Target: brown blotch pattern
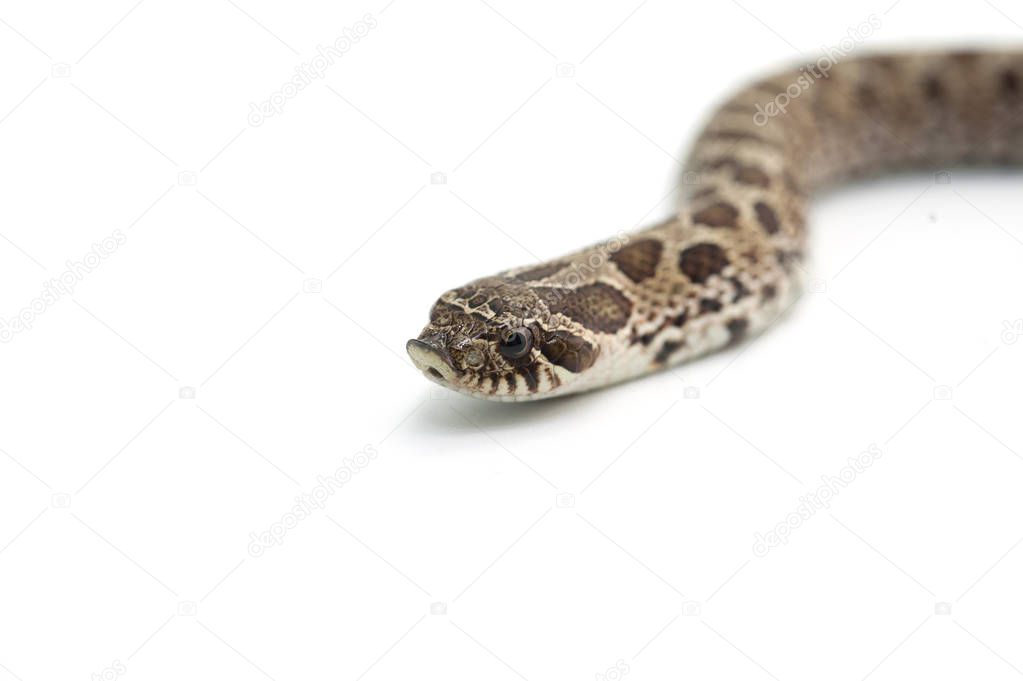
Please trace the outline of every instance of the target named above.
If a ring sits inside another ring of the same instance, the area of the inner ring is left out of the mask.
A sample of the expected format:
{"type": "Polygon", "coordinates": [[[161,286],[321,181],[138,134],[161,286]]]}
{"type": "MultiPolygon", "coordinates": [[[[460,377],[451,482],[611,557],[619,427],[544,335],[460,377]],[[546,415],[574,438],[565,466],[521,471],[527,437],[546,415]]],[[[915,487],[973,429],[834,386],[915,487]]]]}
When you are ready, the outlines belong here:
{"type": "Polygon", "coordinates": [[[665,364],[672,354],[673,354],[685,344],[679,341],[666,341],[660,348],[655,356],[654,361],[655,364],[665,364]]]}
{"type": "Polygon", "coordinates": [[[757,166],[744,164],[737,159],[729,156],[709,160],[701,164],[700,169],[705,172],[712,172],[724,169],[732,169],[735,181],[745,184],[766,188],[770,186],[771,180],[767,173],[757,166]]]}
{"type": "Polygon", "coordinates": [[[752,85],[752,89],[768,95],[773,99],[780,91],[785,90],[787,86],[771,82],[766,80],[756,82],[752,85]]]}
{"type": "Polygon", "coordinates": [[[622,273],[632,281],[638,283],[654,275],[663,251],[663,245],[661,241],[656,239],[641,239],[628,244],[610,256],[610,260],[614,262],[622,273]]]}
{"type": "Polygon", "coordinates": [[[700,166],[700,171],[707,171],[711,172],[719,170],[723,168],[731,168],[736,167],[740,164],[734,157],[724,157],[703,162],[700,166]]]}
{"type": "Polygon", "coordinates": [[[741,342],[745,337],[748,331],[749,323],[747,319],[743,318],[736,318],[728,322],[727,327],[730,336],[728,344],[731,346],[741,342]]]}
{"type": "Polygon", "coordinates": [[[930,101],[937,101],[943,99],[945,94],[945,89],[944,87],[938,78],[932,76],[925,79],[923,87],[925,95],[930,101]]]}
{"type": "Polygon", "coordinates": [[[721,247],[712,243],[701,243],[689,247],[682,251],[679,257],[679,268],[693,283],[704,283],[712,276],[721,272],[729,263],[727,256],[721,247]]]}
{"type": "Polygon", "coordinates": [[[1005,71],[1001,74],[1000,83],[1001,92],[1007,97],[1016,98],[1020,93],[1020,79],[1017,73],[1011,69],[1005,71]]]}
{"type": "Polygon", "coordinates": [[[762,227],[767,233],[772,235],[777,234],[780,230],[780,221],[775,211],[766,202],[757,202],[754,207],[757,218],[762,227]]]}
{"type": "Polygon", "coordinates": [[[743,142],[754,142],[773,147],[777,146],[776,142],[765,138],[755,133],[745,130],[724,130],[710,131],[705,137],[722,141],[743,142]]]}
{"type": "Polygon", "coordinates": [[[626,296],[614,287],[599,282],[574,289],[536,289],[552,313],[563,314],[592,330],[605,333],[614,333],[626,325],[633,306],[626,296]]]}
{"type": "Polygon", "coordinates": [[[723,304],[718,300],[710,298],[705,298],[700,300],[700,309],[701,313],[713,313],[721,311],[723,304]]]}
{"type": "Polygon", "coordinates": [[[871,58],[871,61],[880,68],[887,71],[894,71],[898,66],[898,61],[894,57],[886,56],[878,56],[871,58]]]}
{"type": "Polygon", "coordinates": [[[656,337],[660,329],[639,335],[634,335],[631,341],[632,344],[640,343],[644,346],[650,345],[656,337]]]}
{"type": "Polygon", "coordinates": [[[740,166],[735,173],[735,180],[744,184],[766,188],[770,186],[770,178],[766,172],[755,166],[740,166]]]}
{"type": "Polygon", "coordinates": [[[717,188],[713,186],[709,186],[701,188],[695,191],[691,194],[690,198],[695,201],[709,197],[713,195],[717,192],[717,188]]]}
{"type": "Polygon", "coordinates": [[[732,302],[735,303],[749,296],[751,292],[747,286],[737,277],[731,277],[730,280],[734,288],[734,292],[732,302]]]}
{"type": "Polygon", "coordinates": [[[726,227],[735,228],[737,225],[736,221],[739,215],[738,209],[726,202],[718,202],[693,214],[693,220],[697,223],[714,227],[726,227]]]}
{"type": "Polygon", "coordinates": [[[952,52],[949,57],[956,63],[965,68],[972,68],[980,60],[981,56],[980,52],[969,50],[952,52]]]}
{"type": "Polygon", "coordinates": [[[584,339],[564,331],[555,331],[547,336],[540,348],[543,355],[554,364],[562,367],[573,373],[578,373],[593,365],[597,357],[598,349],[588,343],[584,339]]]}
{"type": "Polygon", "coordinates": [[[565,267],[565,263],[556,262],[554,263],[549,263],[525,270],[515,275],[515,279],[522,281],[533,281],[546,278],[556,273],[565,267]]]}

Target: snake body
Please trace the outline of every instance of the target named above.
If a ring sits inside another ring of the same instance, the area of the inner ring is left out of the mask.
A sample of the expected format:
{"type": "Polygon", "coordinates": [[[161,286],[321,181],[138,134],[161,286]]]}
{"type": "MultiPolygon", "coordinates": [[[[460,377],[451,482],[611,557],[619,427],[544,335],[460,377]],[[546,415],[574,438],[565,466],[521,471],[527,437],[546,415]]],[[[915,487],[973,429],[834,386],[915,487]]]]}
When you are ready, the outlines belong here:
{"type": "Polygon", "coordinates": [[[445,292],[432,308],[428,325],[406,346],[414,363],[434,381],[472,396],[503,401],[532,400],[588,390],[655,371],[731,345],[767,326],[794,302],[801,290],[807,199],[819,189],[879,172],[926,168],[942,170],[961,164],[1017,165],[1023,162],[1023,51],[958,51],[875,55],[842,61],[825,70],[820,63],[792,69],[756,82],[736,93],[715,111],[692,148],[683,173],[678,214],[666,222],[543,263],[512,269],[445,292]]]}

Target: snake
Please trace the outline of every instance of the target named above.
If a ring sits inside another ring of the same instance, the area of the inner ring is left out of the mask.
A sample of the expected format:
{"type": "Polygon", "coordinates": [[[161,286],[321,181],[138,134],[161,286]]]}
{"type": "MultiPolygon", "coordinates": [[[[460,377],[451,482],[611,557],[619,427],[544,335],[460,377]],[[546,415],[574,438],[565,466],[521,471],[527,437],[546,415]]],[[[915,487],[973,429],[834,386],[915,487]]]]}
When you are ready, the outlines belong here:
{"type": "Polygon", "coordinates": [[[671,218],[638,231],[620,234],[568,255],[503,271],[446,291],[433,304],[426,327],[405,346],[414,365],[430,380],[471,397],[507,402],[532,401],[591,390],[655,372],[737,344],[767,328],[796,303],[806,286],[807,208],[812,195],[848,182],[892,172],[936,170],[935,182],[941,182],[952,166],[1011,166],[1023,163],[1023,50],[958,50],[885,52],[791,66],[739,89],[714,109],[683,162],[677,207],[671,218]]]}

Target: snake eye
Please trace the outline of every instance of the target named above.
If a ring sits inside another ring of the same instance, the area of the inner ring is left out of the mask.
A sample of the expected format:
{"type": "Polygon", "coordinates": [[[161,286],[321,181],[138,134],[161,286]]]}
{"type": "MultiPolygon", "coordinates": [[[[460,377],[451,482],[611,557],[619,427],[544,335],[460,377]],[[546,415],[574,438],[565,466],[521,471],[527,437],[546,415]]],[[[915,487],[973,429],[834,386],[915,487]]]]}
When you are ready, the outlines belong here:
{"type": "Polygon", "coordinates": [[[533,341],[532,334],[527,328],[522,327],[513,329],[504,333],[498,345],[498,350],[500,354],[509,359],[517,359],[523,357],[531,350],[533,341]]]}

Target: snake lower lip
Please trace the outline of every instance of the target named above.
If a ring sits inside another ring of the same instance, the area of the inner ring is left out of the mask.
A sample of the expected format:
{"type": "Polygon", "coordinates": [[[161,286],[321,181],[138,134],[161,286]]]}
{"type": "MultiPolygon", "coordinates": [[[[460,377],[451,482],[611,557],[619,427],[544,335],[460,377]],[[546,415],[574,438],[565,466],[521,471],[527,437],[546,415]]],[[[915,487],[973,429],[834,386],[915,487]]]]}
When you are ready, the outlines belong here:
{"type": "Polygon", "coordinates": [[[459,373],[453,364],[448,354],[442,349],[418,339],[411,339],[407,342],[406,349],[415,366],[431,377],[440,380],[453,381],[458,378],[459,373]]]}

